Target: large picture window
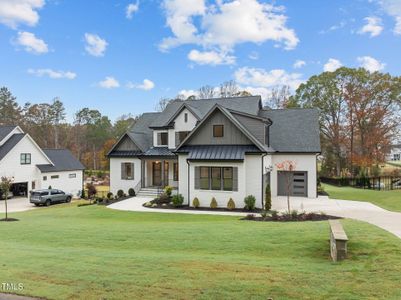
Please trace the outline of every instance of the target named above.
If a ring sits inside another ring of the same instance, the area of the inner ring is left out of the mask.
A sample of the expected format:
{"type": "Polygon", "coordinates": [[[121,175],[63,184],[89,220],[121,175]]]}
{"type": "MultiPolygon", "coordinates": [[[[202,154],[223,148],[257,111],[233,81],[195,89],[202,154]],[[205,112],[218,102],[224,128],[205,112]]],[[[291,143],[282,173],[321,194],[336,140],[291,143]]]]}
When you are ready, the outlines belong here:
{"type": "Polygon", "coordinates": [[[20,161],[21,165],[30,165],[31,163],[31,154],[29,153],[21,153],[20,157],[20,161]]]}
{"type": "Polygon", "coordinates": [[[237,191],[237,176],[238,168],[234,167],[195,167],[195,189],[208,190],[216,190],[233,191],[237,191]]]}

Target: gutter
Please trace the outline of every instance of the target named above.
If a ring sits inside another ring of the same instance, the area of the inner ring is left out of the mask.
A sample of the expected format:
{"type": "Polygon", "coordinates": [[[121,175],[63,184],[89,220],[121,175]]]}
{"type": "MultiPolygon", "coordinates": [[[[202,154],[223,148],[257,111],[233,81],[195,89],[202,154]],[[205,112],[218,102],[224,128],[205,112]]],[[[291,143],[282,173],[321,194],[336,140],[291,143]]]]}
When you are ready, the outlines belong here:
{"type": "Polygon", "coordinates": [[[190,206],[190,164],[188,159],[186,159],[187,165],[188,165],[187,178],[188,184],[187,182],[188,193],[187,191],[188,195],[188,206],[190,206]]]}

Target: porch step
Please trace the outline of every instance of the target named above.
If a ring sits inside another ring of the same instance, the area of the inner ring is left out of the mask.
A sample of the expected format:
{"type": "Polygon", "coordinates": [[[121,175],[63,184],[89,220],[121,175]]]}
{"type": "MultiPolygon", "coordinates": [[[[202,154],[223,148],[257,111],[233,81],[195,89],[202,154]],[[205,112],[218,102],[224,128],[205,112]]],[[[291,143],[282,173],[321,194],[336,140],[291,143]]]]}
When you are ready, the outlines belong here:
{"type": "Polygon", "coordinates": [[[141,188],[137,195],[139,197],[150,197],[155,198],[160,194],[158,193],[162,193],[163,190],[162,189],[150,188],[141,188]]]}

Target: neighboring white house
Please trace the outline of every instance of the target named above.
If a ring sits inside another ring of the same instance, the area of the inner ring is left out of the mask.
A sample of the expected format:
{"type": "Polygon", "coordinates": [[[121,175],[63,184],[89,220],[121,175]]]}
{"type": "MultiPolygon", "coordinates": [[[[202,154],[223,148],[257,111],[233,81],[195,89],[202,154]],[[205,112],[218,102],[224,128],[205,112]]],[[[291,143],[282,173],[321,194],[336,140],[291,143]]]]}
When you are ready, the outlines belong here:
{"type": "Polygon", "coordinates": [[[316,199],[317,193],[317,176],[316,157],[320,152],[318,113],[317,109],[285,109],[281,110],[263,109],[260,97],[238,97],[233,98],[173,101],[161,113],[144,113],[131,128],[121,137],[108,154],[110,161],[110,180],[111,190],[114,194],[121,188],[126,194],[129,188],[134,188],[137,193],[145,194],[154,189],[169,185],[178,188],[177,192],[183,195],[186,204],[191,205],[195,196],[199,199],[201,206],[209,207],[212,197],[216,198],[219,206],[226,207],[228,201],[231,197],[238,207],[243,207],[245,196],[255,195],[257,207],[263,207],[264,199],[264,191],[267,184],[271,186],[272,196],[286,195],[286,173],[277,169],[277,164],[289,160],[294,162],[297,168],[291,173],[291,195],[316,199]]]}
{"type": "Polygon", "coordinates": [[[397,161],[397,162],[401,161],[401,144],[396,144],[391,146],[391,151],[388,156],[387,159],[389,161],[397,161]]]}
{"type": "Polygon", "coordinates": [[[84,166],[73,156],[69,150],[61,149],[41,149],[29,135],[23,132],[21,128],[17,126],[0,126],[0,176],[14,177],[14,182],[12,190],[15,195],[27,195],[31,190],[38,189],[46,189],[50,186],[55,189],[59,189],[76,196],[80,195],[83,185],[83,176],[84,166]]]}

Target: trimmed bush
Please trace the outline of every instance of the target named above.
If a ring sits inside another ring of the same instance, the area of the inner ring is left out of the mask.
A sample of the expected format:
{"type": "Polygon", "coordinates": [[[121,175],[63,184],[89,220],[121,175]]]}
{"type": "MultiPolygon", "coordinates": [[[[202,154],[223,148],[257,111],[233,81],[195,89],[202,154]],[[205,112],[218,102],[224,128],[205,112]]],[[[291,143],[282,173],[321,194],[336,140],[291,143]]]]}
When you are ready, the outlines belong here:
{"type": "Polygon", "coordinates": [[[232,210],[236,209],[235,208],[235,203],[233,199],[231,198],[230,198],[227,204],[227,209],[232,210]]]}
{"type": "Polygon", "coordinates": [[[213,197],[210,204],[210,208],[215,209],[219,206],[218,205],[216,199],[213,197]]]}
{"type": "Polygon", "coordinates": [[[113,198],[113,193],[112,192],[108,192],[107,195],[107,199],[109,199],[109,200],[113,198]]]}
{"type": "Polygon", "coordinates": [[[122,198],[124,195],[123,189],[122,191],[121,189],[117,191],[117,196],[118,198],[122,198]]]}
{"type": "Polygon", "coordinates": [[[163,194],[160,194],[157,200],[157,202],[161,204],[164,203],[169,203],[170,201],[170,197],[165,193],[161,193],[163,194]]]}
{"type": "Polygon", "coordinates": [[[128,195],[132,197],[135,197],[136,195],[135,190],[132,188],[131,187],[128,191],[128,195]]]}
{"type": "Polygon", "coordinates": [[[182,195],[180,194],[176,194],[178,195],[174,195],[172,198],[173,205],[177,207],[180,206],[182,206],[184,199],[182,195]]]}
{"type": "Polygon", "coordinates": [[[269,183],[267,186],[266,184],[265,193],[265,210],[267,211],[271,210],[272,204],[271,193],[271,189],[269,183]]]}
{"type": "Polygon", "coordinates": [[[245,204],[245,209],[250,211],[255,209],[256,198],[252,195],[248,195],[244,200],[245,204]]]}
{"type": "Polygon", "coordinates": [[[51,184],[48,188],[49,190],[53,188],[52,187],[51,184]]]}
{"type": "Polygon", "coordinates": [[[193,207],[198,208],[200,207],[200,203],[198,198],[195,197],[192,202],[193,207]]]}
{"type": "Polygon", "coordinates": [[[170,197],[172,194],[172,190],[174,189],[170,186],[166,186],[164,189],[164,193],[168,196],[170,197]]]}

